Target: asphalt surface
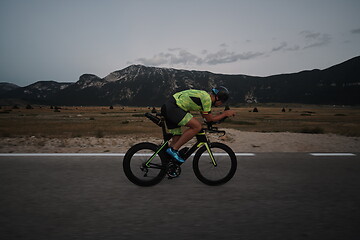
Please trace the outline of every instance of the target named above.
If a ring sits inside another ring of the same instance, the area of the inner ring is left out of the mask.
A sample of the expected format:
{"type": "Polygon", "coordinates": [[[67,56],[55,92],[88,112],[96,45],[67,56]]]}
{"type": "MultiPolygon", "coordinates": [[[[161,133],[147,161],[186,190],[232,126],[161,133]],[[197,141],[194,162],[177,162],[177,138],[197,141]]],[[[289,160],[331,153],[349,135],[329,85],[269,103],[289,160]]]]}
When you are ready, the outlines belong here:
{"type": "Polygon", "coordinates": [[[127,180],[122,169],[122,157],[34,157],[0,157],[0,239],[34,239],[38,240],[73,239],[172,239],[277,239],[342,239],[351,240],[360,239],[360,155],[343,157],[317,157],[304,153],[260,153],[255,156],[238,157],[238,168],[235,177],[226,185],[214,187],[206,186],[197,180],[191,169],[191,161],[183,165],[181,178],[171,180],[165,179],[157,186],[144,188],[136,186],[127,180]]]}

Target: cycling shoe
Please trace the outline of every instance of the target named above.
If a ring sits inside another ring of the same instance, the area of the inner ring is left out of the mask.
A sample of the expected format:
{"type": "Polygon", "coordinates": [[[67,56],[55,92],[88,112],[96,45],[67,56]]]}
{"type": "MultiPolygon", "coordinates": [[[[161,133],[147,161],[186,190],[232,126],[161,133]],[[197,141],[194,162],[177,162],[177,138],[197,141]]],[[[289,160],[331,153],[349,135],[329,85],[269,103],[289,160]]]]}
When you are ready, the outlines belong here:
{"type": "Polygon", "coordinates": [[[174,159],[178,162],[180,163],[184,163],[186,161],[178,154],[180,153],[172,148],[168,148],[166,151],[167,155],[168,154],[174,159]]]}

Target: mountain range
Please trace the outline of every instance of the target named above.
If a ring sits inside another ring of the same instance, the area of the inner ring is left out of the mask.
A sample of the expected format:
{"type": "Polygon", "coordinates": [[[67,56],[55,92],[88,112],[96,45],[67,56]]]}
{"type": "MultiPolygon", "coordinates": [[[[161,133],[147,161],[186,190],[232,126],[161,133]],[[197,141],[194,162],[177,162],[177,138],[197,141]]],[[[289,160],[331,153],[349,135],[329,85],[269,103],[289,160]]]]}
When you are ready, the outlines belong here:
{"type": "Polygon", "coordinates": [[[69,83],[61,83],[53,81],[40,81],[25,87],[21,87],[8,83],[0,83],[0,105],[12,98],[32,104],[61,105],[116,105],[139,106],[159,106],[168,98],[177,91],[193,88],[209,91],[213,87],[222,85],[227,87],[231,93],[230,104],[259,102],[264,103],[272,102],[289,103],[360,105],[360,56],[323,70],[308,70],[296,73],[283,74],[264,77],[241,75],[217,74],[205,71],[194,71],[166,68],[149,67],[140,65],[132,65],[121,70],[115,71],[103,78],[97,76],[93,74],[82,74],[77,82],[69,83]]]}

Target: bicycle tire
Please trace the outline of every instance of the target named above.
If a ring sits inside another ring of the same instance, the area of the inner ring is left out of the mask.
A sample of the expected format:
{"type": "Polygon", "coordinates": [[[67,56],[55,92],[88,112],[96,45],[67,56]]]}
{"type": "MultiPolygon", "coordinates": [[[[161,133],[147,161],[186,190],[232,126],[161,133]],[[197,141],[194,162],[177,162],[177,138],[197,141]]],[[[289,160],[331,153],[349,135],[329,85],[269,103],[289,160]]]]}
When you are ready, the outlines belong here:
{"type": "Polygon", "coordinates": [[[211,143],[209,146],[214,154],[217,164],[217,166],[214,165],[209,155],[205,146],[201,147],[196,153],[193,160],[193,170],[196,176],[199,180],[205,184],[213,186],[220,185],[227,183],[234,175],[236,171],[237,167],[237,161],[236,156],[232,149],[226,145],[221,143],[211,143]]]}
{"type": "Polygon", "coordinates": [[[144,165],[148,160],[150,156],[158,150],[159,146],[155,144],[147,142],[143,142],[135,145],[130,148],[125,155],[123,162],[123,170],[127,178],[133,183],[140,186],[152,186],[159,183],[163,179],[166,174],[166,158],[163,152],[159,152],[157,157],[156,156],[151,163],[153,167],[156,163],[156,167],[145,168],[144,165]]]}

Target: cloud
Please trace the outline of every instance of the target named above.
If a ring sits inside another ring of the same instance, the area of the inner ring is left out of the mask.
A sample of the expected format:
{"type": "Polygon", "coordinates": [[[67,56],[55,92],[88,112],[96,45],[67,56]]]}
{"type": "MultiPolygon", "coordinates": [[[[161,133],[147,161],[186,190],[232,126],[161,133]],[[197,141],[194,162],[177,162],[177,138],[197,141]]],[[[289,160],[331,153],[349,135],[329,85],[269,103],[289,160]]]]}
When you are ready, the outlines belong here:
{"type": "Polygon", "coordinates": [[[176,51],[181,50],[181,48],[168,48],[168,51],[176,51]]]}
{"type": "Polygon", "coordinates": [[[259,52],[246,52],[242,53],[230,52],[224,48],[216,52],[210,54],[208,50],[204,50],[200,53],[204,56],[202,57],[194,54],[186,50],[179,48],[169,48],[168,52],[164,52],[156,54],[151,58],[139,58],[135,60],[135,62],[146,65],[157,66],[166,64],[173,65],[184,65],[193,64],[200,65],[204,64],[213,65],[236,62],[242,60],[249,60],[260,56],[266,54],[259,52]]]}
{"type": "Polygon", "coordinates": [[[300,50],[300,46],[299,45],[295,45],[293,46],[285,49],[288,51],[295,51],[300,50]]]}
{"type": "Polygon", "coordinates": [[[264,55],[264,53],[258,52],[250,52],[240,53],[230,52],[225,49],[223,49],[215,53],[208,54],[208,55],[202,60],[208,64],[213,65],[236,62],[240,60],[248,60],[264,55]]]}
{"type": "MultiPolygon", "coordinates": [[[[200,58],[193,54],[185,50],[178,48],[172,48],[167,50],[171,52],[161,53],[159,53],[155,55],[151,58],[139,58],[135,60],[135,62],[146,65],[155,66],[157,66],[165,64],[181,64],[185,65],[193,63],[201,63],[201,58],[200,58]]],[[[133,62],[127,62],[130,64],[133,62]]]]}
{"type": "Polygon", "coordinates": [[[351,30],[351,33],[356,34],[360,34],[360,28],[356,29],[351,30]]]}
{"type": "Polygon", "coordinates": [[[180,48],[177,55],[173,54],[171,56],[170,61],[171,59],[170,64],[185,64],[183,65],[194,63],[201,64],[202,62],[201,58],[185,50],[181,49],[180,48]]]}
{"type": "Polygon", "coordinates": [[[300,50],[300,46],[296,45],[289,47],[288,48],[288,44],[287,42],[284,42],[280,43],[280,45],[272,48],[271,52],[286,51],[295,51],[300,50]]]}
{"type": "Polygon", "coordinates": [[[158,53],[151,57],[147,58],[144,57],[135,59],[134,61],[128,62],[128,64],[132,64],[136,63],[150,66],[173,65],[217,65],[249,60],[257,58],[265,55],[268,56],[276,52],[298,51],[309,48],[322,46],[328,44],[331,40],[330,35],[321,33],[307,31],[303,31],[299,34],[305,39],[305,44],[302,48],[300,45],[289,43],[285,41],[281,42],[267,51],[255,51],[241,52],[229,51],[229,46],[225,43],[218,45],[221,49],[216,52],[204,49],[197,55],[182,48],[168,48],[167,51],[158,53]]]}
{"type": "Polygon", "coordinates": [[[287,43],[285,42],[283,42],[279,45],[281,46],[275,47],[272,49],[273,52],[278,51],[285,49],[285,48],[287,45],[287,43]]]}
{"type": "Polygon", "coordinates": [[[331,36],[328,34],[321,33],[317,32],[317,33],[309,31],[303,31],[299,34],[304,38],[305,42],[305,46],[302,48],[305,49],[310,48],[323,46],[329,44],[331,41],[331,36]]]}
{"type": "MultiPolygon", "coordinates": [[[[163,53],[159,53],[161,54],[156,55],[151,58],[140,58],[136,59],[136,63],[137,62],[144,64],[144,65],[157,66],[167,63],[167,58],[163,53]]],[[[132,62],[128,62],[129,64],[132,62]]]]}
{"type": "Polygon", "coordinates": [[[321,34],[320,33],[316,33],[309,31],[303,31],[299,34],[303,35],[304,38],[308,40],[314,40],[318,38],[321,34]]]}

